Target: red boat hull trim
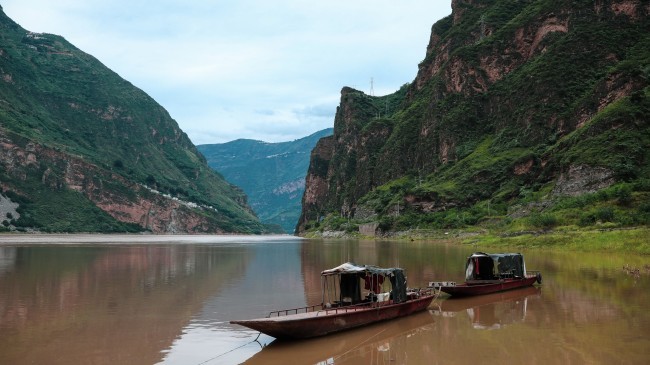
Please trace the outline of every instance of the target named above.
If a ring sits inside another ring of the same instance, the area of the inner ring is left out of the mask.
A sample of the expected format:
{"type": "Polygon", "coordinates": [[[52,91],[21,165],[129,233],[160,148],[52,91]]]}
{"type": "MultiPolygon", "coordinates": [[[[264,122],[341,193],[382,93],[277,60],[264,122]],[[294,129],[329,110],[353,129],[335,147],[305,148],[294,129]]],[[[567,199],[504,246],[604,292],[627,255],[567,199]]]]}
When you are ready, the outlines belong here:
{"type": "Polygon", "coordinates": [[[467,282],[451,286],[441,286],[440,290],[452,296],[467,296],[487,294],[509,290],[533,285],[538,279],[536,276],[529,276],[519,279],[503,279],[485,283],[469,283],[467,282]]]}
{"type": "Polygon", "coordinates": [[[390,303],[381,305],[352,307],[348,308],[326,309],[318,311],[275,317],[246,320],[232,321],[230,323],[244,326],[261,332],[278,339],[296,339],[317,337],[374,323],[409,315],[426,309],[434,299],[435,295],[422,295],[421,297],[394,304],[390,303]]]}

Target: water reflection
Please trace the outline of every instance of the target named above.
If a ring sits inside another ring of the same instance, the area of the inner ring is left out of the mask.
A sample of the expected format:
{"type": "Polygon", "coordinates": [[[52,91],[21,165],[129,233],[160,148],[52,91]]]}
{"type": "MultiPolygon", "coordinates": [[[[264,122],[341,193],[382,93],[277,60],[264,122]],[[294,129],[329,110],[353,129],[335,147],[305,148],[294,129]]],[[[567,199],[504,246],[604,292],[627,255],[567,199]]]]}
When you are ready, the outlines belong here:
{"type": "Polygon", "coordinates": [[[501,329],[506,326],[513,323],[522,322],[526,319],[528,305],[536,300],[541,300],[541,289],[537,287],[528,287],[499,293],[471,297],[453,298],[446,298],[432,304],[432,312],[438,316],[447,317],[453,317],[460,314],[466,314],[471,324],[471,327],[475,329],[487,330],[501,329]]]}
{"type": "Polygon", "coordinates": [[[0,278],[0,363],[15,364],[27,363],[48,364],[92,363],[96,364],[129,363],[138,364],[159,362],[162,349],[170,346],[180,331],[203,306],[204,300],[213,296],[230,278],[240,276],[245,268],[250,255],[224,255],[218,251],[199,246],[177,246],[101,247],[85,246],[65,248],[47,246],[11,248],[16,251],[13,265],[0,278]]]}
{"type": "Polygon", "coordinates": [[[17,252],[17,248],[13,247],[0,247],[0,275],[12,270],[15,265],[17,252]]]}
{"type": "Polygon", "coordinates": [[[256,237],[252,239],[201,237],[152,237],[148,243],[141,238],[97,236],[98,242],[91,244],[93,237],[70,236],[71,245],[64,236],[55,239],[56,245],[46,244],[47,234],[38,237],[18,236],[24,242],[4,243],[10,238],[0,236],[0,364],[240,364],[304,363],[309,364],[437,363],[474,364],[488,361],[475,354],[489,354],[490,363],[609,363],[646,364],[650,359],[650,274],[628,275],[623,266],[642,267],[650,262],[650,258],[641,256],[533,251],[525,252],[527,267],[544,272],[542,290],[532,288],[472,298],[436,300],[427,312],[315,340],[283,343],[239,326],[229,325],[230,320],[263,316],[275,309],[315,304],[321,301],[320,272],[346,261],[389,267],[406,267],[409,286],[417,287],[436,280],[463,281],[465,259],[475,248],[454,242],[318,241],[256,237]]]}
{"type": "Polygon", "coordinates": [[[395,321],[390,321],[325,337],[298,341],[275,341],[243,363],[249,365],[258,364],[262,365],[287,364],[289,353],[300,364],[377,364],[390,363],[407,364],[409,357],[421,357],[434,356],[429,345],[421,340],[434,330],[434,316],[426,311],[395,321]]]}
{"type": "Polygon", "coordinates": [[[249,357],[260,350],[260,346],[271,342],[273,338],[263,335],[258,338],[257,333],[241,327],[229,325],[229,320],[238,318],[263,317],[276,308],[298,307],[306,305],[304,286],[300,264],[300,242],[293,241],[276,244],[263,244],[250,247],[252,251],[246,254],[248,258],[242,271],[230,276],[223,272],[214,273],[224,278],[224,285],[215,289],[212,296],[203,299],[202,306],[189,320],[183,331],[165,351],[161,364],[238,363],[239,359],[249,357]]]}

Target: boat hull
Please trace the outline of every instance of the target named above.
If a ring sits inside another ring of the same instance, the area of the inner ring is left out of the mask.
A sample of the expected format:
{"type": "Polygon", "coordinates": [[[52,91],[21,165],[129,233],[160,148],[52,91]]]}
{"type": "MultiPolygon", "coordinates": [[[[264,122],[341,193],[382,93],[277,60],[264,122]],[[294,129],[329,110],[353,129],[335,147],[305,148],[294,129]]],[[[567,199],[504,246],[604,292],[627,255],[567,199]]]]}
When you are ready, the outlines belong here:
{"type": "Polygon", "coordinates": [[[493,293],[510,290],[533,285],[538,280],[536,276],[531,276],[520,279],[506,279],[495,281],[497,282],[471,284],[466,282],[461,284],[450,286],[444,286],[440,287],[440,290],[452,296],[468,296],[488,294],[493,293]]]}
{"type": "Polygon", "coordinates": [[[374,323],[409,315],[424,310],[428,307],[435,296],[431,295],[425,295],[402,303],[378,305],[370,307],[330,309],[307,313],[295,314],[277,317],[253,319],[249,320],[231,321],[230,323],[244,326],[261,332],[278,339],[296,339],[316,337],[350,329],[374,323]]]}

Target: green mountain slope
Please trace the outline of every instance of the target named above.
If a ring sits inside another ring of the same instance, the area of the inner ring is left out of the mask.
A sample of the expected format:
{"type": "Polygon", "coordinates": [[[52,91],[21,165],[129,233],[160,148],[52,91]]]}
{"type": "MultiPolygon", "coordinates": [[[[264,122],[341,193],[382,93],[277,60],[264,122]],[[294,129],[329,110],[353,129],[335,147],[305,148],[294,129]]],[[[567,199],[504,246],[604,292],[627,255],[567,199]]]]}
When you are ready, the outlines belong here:
{"type": "Polygon", "coordinates": [[[497,226],[505,230],[530,230],[561,226],[626,226],[650,223],[650,125],[650,7],[639,1],[491,0],[453,0],[452,15],[434,24],[425,59],[420,63],[417,78],[404,90],[378,99],[349,88],[343,89],[332,138],[321,140],[313,153],[298,231],[345,230],[369,234],[410,229],[441,229],[497,226]],[[377,118],[384,98],[401,99],[400,107],[377,118]]]}
{"type": "Polygon", "coordinates": [[[292,233],[295,227],[301,212],[301,198],[304,192],[305,180],[310,157],[310,152],[320,138],[331,135],[333,129],[325,129],[304,138],[289,142],[275,143],[268,143],[260,141],[240,139],[228,143],[199,145],[197,147],[206,158],[209,166],[218,171],[230,182],[242,188],[249,198],[249,203],[263,223],[281,226],[285,232],[292,233]]]}
{"type": "Polygon", "coordinates": [[[210,169],[195,147],[164,108],[143,92],[101,64],[98,60],[76,48],[58,35],[32,33],[23,29],[0,11],[0,184],[3,195],[20,204],[18,217],[2,217],[5,227],[11,226],[49,231],[117,231],[146,229],[155,232],[262,232],[264,228],[247,205],[245,194],[210,169]]]}

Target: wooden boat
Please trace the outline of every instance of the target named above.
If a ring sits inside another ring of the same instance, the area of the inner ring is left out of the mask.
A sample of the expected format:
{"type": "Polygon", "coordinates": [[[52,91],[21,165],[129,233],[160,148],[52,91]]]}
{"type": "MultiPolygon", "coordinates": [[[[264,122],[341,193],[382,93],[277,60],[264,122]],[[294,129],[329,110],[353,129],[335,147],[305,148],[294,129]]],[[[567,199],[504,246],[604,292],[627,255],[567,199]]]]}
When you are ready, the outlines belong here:
{"type": "Polygon", "coordinates": [[[466,279],[464,283],[458,284],[454,282],[430,282],[429,287],[446,293],[452,296],[465,296],[480,295],[504,291],[533,285],[536,282],[541,284],[542,278],[540,271],[526,271],[525,263],[523,257],[520,253],[509,253],[489,254],[481,252],[477,252],[469,256],[465,265],[466,271],[466,279]]]}
{"type": "Polygon", "coordinates": [[[349,262],[332,269],[323,271],[321,277],[323,292],[323,300],[321,304],[306,307],[274,311],[264,318],[231,321],[230,323],[245,326],[279,339],[293,339],[317,337],[374,323],[409,315],[426,309],[436,295],[431,289],[407,289],[405,271],[400,268],[382,268],[364,265],[360,266],[349,262]],[[389,286],[390,290],[384,291],[383,286],[389,286]]]}

